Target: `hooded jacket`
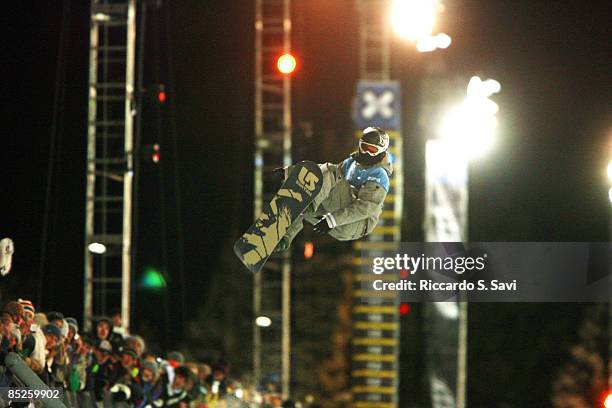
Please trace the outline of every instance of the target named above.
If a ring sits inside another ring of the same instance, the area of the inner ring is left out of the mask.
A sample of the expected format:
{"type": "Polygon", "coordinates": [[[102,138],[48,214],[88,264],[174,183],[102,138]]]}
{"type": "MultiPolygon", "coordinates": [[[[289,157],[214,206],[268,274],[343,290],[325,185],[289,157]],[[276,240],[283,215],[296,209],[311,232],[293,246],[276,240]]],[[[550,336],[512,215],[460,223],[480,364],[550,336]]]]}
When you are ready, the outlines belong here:
{"type": "MultiPolygon", "coordinates": [[[[335,219],[337,226],[330,231],[330,235],[339,240],[355,240],[372,232],[377,225],[390,184],[390,177],[393,171],[388,154],[381,162],[370,165],[360,164],[357,160],[356,154],[354,153],[338,165],[336,171],[337,182],[326,199],[321,204],[325,213],[329,212],[335,219]]],[[[323,212],[319,208],[317,213],[323,212]]]]}

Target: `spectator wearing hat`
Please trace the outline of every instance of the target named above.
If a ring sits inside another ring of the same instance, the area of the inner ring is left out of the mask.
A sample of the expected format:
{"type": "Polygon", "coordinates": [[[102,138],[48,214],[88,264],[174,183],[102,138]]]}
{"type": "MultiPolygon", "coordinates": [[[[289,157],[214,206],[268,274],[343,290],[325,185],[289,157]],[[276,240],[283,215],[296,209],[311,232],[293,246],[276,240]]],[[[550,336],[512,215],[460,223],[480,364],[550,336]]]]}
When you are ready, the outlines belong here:
{"type": "Polygon", "coordinates": [[[59,343],[61,336],[61,331],[56,325],[52,324],[48,324],[43,327],[42,333],[44,333],[46,341],[46,349],[50,351],[59,343]]]}
{"type": "Polygon", "coordinates": [[[73,317],[67,317],[63,320],[67,323],[68,329],[68,335],[67,333],[68,343],[70,344],[74,341],[75,335],[79,334],[79,330],[78,321],[73,317]]]}
{"type": "Polygon", "coordinates": [[[68,357],[68,361],[72,366],[72,362],[78,358],[77,351],[80,346],[80,337],[78,333],[79,329],[77,320],[72,317],[66,317],[64,320],[68,329],[66,340],[66,349],[68,357]]]}
{"type": "Polygon", "coordinates": [[[68,325],[62,313],[53,311],[55,312],[47,312],[47,318],[50,325],[56,326],[59,330],[59,340],[55,346],[54,350],[48,354],[54,359],[51,366],[54,382],[55,380],[55,386],[63,386],[66,380],[69,358],[68,360],[66,339],[68,334],[68,325]]]}
{"type": "Polygon", "coordinates": [[[94,359],[88,368],[87,383],[86,388],[92,392],[96,401],[102,401],[104,396],[104,392],[109,390],[112,384],[111,381],[115,367],[111,358],[112,350],[113,352],[112,346],[108,340],[103,340],[98,342],[97,346],[93,346],[93,353],[94,359]]]}
{"type": "Polygon", "coordinates": [[[56,346],[62,336],[62,331],[56,325],[49,323],[43,327],[43,332],[47,341],[47,350],[51,350],[52,348],[56,346]]]}
{"type": "Polygon", "coordinates": [[[32,324],[33,315],[26,311],[24,317],[23,323],[20,328],[22,333],[21,347],[20,354],[26,364],[36,373],[40,373],[44,367],[45,361],[45,346],[46,342],[43,340],[37,340],[36,332],[32,332],[32,328],[36,329],[36,326],[32,324]]]}
{"type": "Polygon", "coordinates": [[[141,399],[135,401],[135,408],[144,408],[148,406],[153,406],[158,407],[163,405],[164,390],[158,375],[159,369],[156,362],[146,361],[142,363],[141,370],[141,382],[136,386],[140,388],[141,399]]]}
{"type": "Polygon", "coordinates": [[[38,328],[34,323],[35,308],[31,301],[22,299],[17,299],[23,308],[22,322],[20,328],[22,335],[22,340],[21,355],[29,367],[37,373],[41,371],[44,365],[44,342],[36,337],[38,337],[36,331],[38,328]]]}
{"type": "Polygon", "coordinates": [[[21,326],[21,330],[24,335],[32,331],[32,326],[34,323],[35,308],[31,301],[22,299],[18,299],[18,301],[21,305],[23,309],[23,315],[22,313],[23,322],[21,326]]]}
{"type": "Polygon", "coordinates": [[[53,311],[47,313],[47,320],[48,320],[50,324],[54,324],[55,325],[59,328],[61,329],[63,327],[64,323],[64,317],[62,313],[60,312],[53,311]]]}
{"type": "Polygon", "coordinates": [[[185,360],[184,356],[181,352],[177,351],[170,351],[167,355],[167,360],[170,366],[174,368],[176,368],[184,364],[185,360]]]}
{"type": "Polygon", "coordinates": [[[135,351],[129,348],[125,348],[121,351],[119,361],[114,365],[114,369],[111,375],[110,382],[115,385],[111,389],[114,401],[123,401],[131,403],[142,398],[139,387],[137,385],[140,380],[139,371],[137,365],[138,361],[138,357],[135,351]]]}
{"type": "Polygon", "coordinates": [[[53,375],[53,363],[58,344],[59,344],[61,336],[61,331],[55,324],[47,324],[41,329],[45,337],[45,347],[47,352],[47,356],[44,367],[40,376],[47,385],[56,386],[56,380],[53,375]]]}
{"type": "Polygon", "coordinates": [[[126,347],[129,347],[136,351],[137,355],[140,357],[146,349],[146,345],[144,340],[141,336],[137,335],[131,335],[127,337],[126,336],[125,343],[126,347]]]}
{"type": "Polygon", "coordinates": [[[114,382],[119,382],[130,385],[139,375],[138,362],[138,356],[136,352],[132,349],[128,347],[124,347],[122,351],[120,357],[120,364],[117,365],[114,382]]]}
{"type": "Polygon", "coordinates": [[[75,335],[76,337],[73,344],[75,348],[72,354],[71,353],[69,383],[69,389],[72,391],[79,391],[85,388],[87,381],[87,369],[92,360],[91,353],[93,346],[93,342],[91,338],[87,333],[82,336],[75,335]]]}

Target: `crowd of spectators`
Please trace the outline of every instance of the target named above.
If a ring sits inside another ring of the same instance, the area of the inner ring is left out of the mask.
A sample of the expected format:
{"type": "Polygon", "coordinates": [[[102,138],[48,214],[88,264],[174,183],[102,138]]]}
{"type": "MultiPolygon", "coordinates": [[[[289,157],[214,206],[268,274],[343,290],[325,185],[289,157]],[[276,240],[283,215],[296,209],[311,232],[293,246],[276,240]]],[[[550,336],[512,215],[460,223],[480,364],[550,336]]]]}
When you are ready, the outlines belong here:
{"type": "MultiPolygon", "coordinates": [[[[122,326],[121,315],[118,311],[108,317],[104,316],[94,319],[86,330],[75,317],[66,317],[60,312],[38,312],[31,300],[19,299],[0,306],[0,390],[28,385],[5,366],[5,356],[15,352],[31,370],[31,375],[39,377],[47,386],[62,389],[62,402],[69,408],[239,408],[245,406],[267,408],[294,408],[301,405],[288,400],[282,401],[278,388],[279,379],[265,380],[255,388],[252,384],[248,391],[229,377],[229,364],[223,360],[211,365],[186,361],[182,353],[174,350],[163,356],[154,354],[147,350],[145,340],[140,336],[126,333],[122,326]]],[[[0,241],[0,277],[10,273],[14,246],[12,240],[5,238],[0,241]]],[[[0,391],[0,407],[31,408],[41,405],[8,400],[0,391]]]]}
{"type": "MultiPolygon", "coordinates": [[[[222,361],[212,365],[186,362],[182,353],[173,351],[162,357],[148,352],[143,337],[122,332],[120,313],[116,313],[110,317],[99,317],[92,322],[92,330],[85,331],[74,317],[66,317],[60,312],[38,313],[30,300],[20,299],[6,303],[0,314],[0,363],[10,351],[19,354],[26,364],[35,373],[50,387],[62,387],[65,391],[64,403],[71,407],[96,408],[114,406],[120,403],[128,407],[147,408],[173,407],[182,408],[202,408],[213,407],[227,400],[226,396],[235,392],[228,378],[229,365],[222,361]]],[[[0,387],[15,386],[15,380],[5,368],[0,365],[0,387]]]]}

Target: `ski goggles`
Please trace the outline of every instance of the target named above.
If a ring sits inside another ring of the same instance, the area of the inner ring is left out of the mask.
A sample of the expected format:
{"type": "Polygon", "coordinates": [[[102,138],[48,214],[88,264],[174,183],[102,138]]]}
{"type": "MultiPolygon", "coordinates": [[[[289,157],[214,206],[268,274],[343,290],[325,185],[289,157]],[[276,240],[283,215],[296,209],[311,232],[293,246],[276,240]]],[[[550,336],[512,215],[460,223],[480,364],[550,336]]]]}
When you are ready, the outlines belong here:
{"type": "Polygon", "coordinates": [[[385,151],[384,147],[362,141],[360,141],[359,144],[359,148],[361,153],[370,155],[371,156],[375,156],[385,151]]]}

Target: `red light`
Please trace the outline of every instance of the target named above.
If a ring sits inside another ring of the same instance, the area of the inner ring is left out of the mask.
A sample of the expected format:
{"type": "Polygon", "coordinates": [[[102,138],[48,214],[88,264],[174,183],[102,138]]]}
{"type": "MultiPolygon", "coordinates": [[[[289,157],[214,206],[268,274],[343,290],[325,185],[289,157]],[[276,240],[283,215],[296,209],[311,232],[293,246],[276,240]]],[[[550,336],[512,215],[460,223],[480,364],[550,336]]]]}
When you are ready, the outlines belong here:
{"type": "Polygon", "coordinates": [[[157,96],[158,102],[163,103],[166,101],[167,96],[165,91],[164,90],[160,90],[157,96]]]}
{"type": "Polygon", "coordinates": [[[405,315],[409,314],[410,310],[410,305],[407,303],[401,303],[399,309],[400,315],[405,315]]]}
{"type": "Polygon", "coordinates": [[[160,150],[160,146],[158,143],[154,143],[156,144],[153,144],[152,149],[153,150],[151,158],[154,164],[159,162],[161,158],[160,150]]]}
{"type": "Polygon", "coordinates": [[[314,246],[312,242],[306,242],[304,246],[304,258],[307,259],[311,259],[314,254],[314,246]]]}
{"type": "Polygon", "coordinates": [[[295,70],[297,63],[295,57],[290,54],[284,54],[278,58],[277,63],[277,67],[280,73],[285,74],[291,74],[295,70]]]}

